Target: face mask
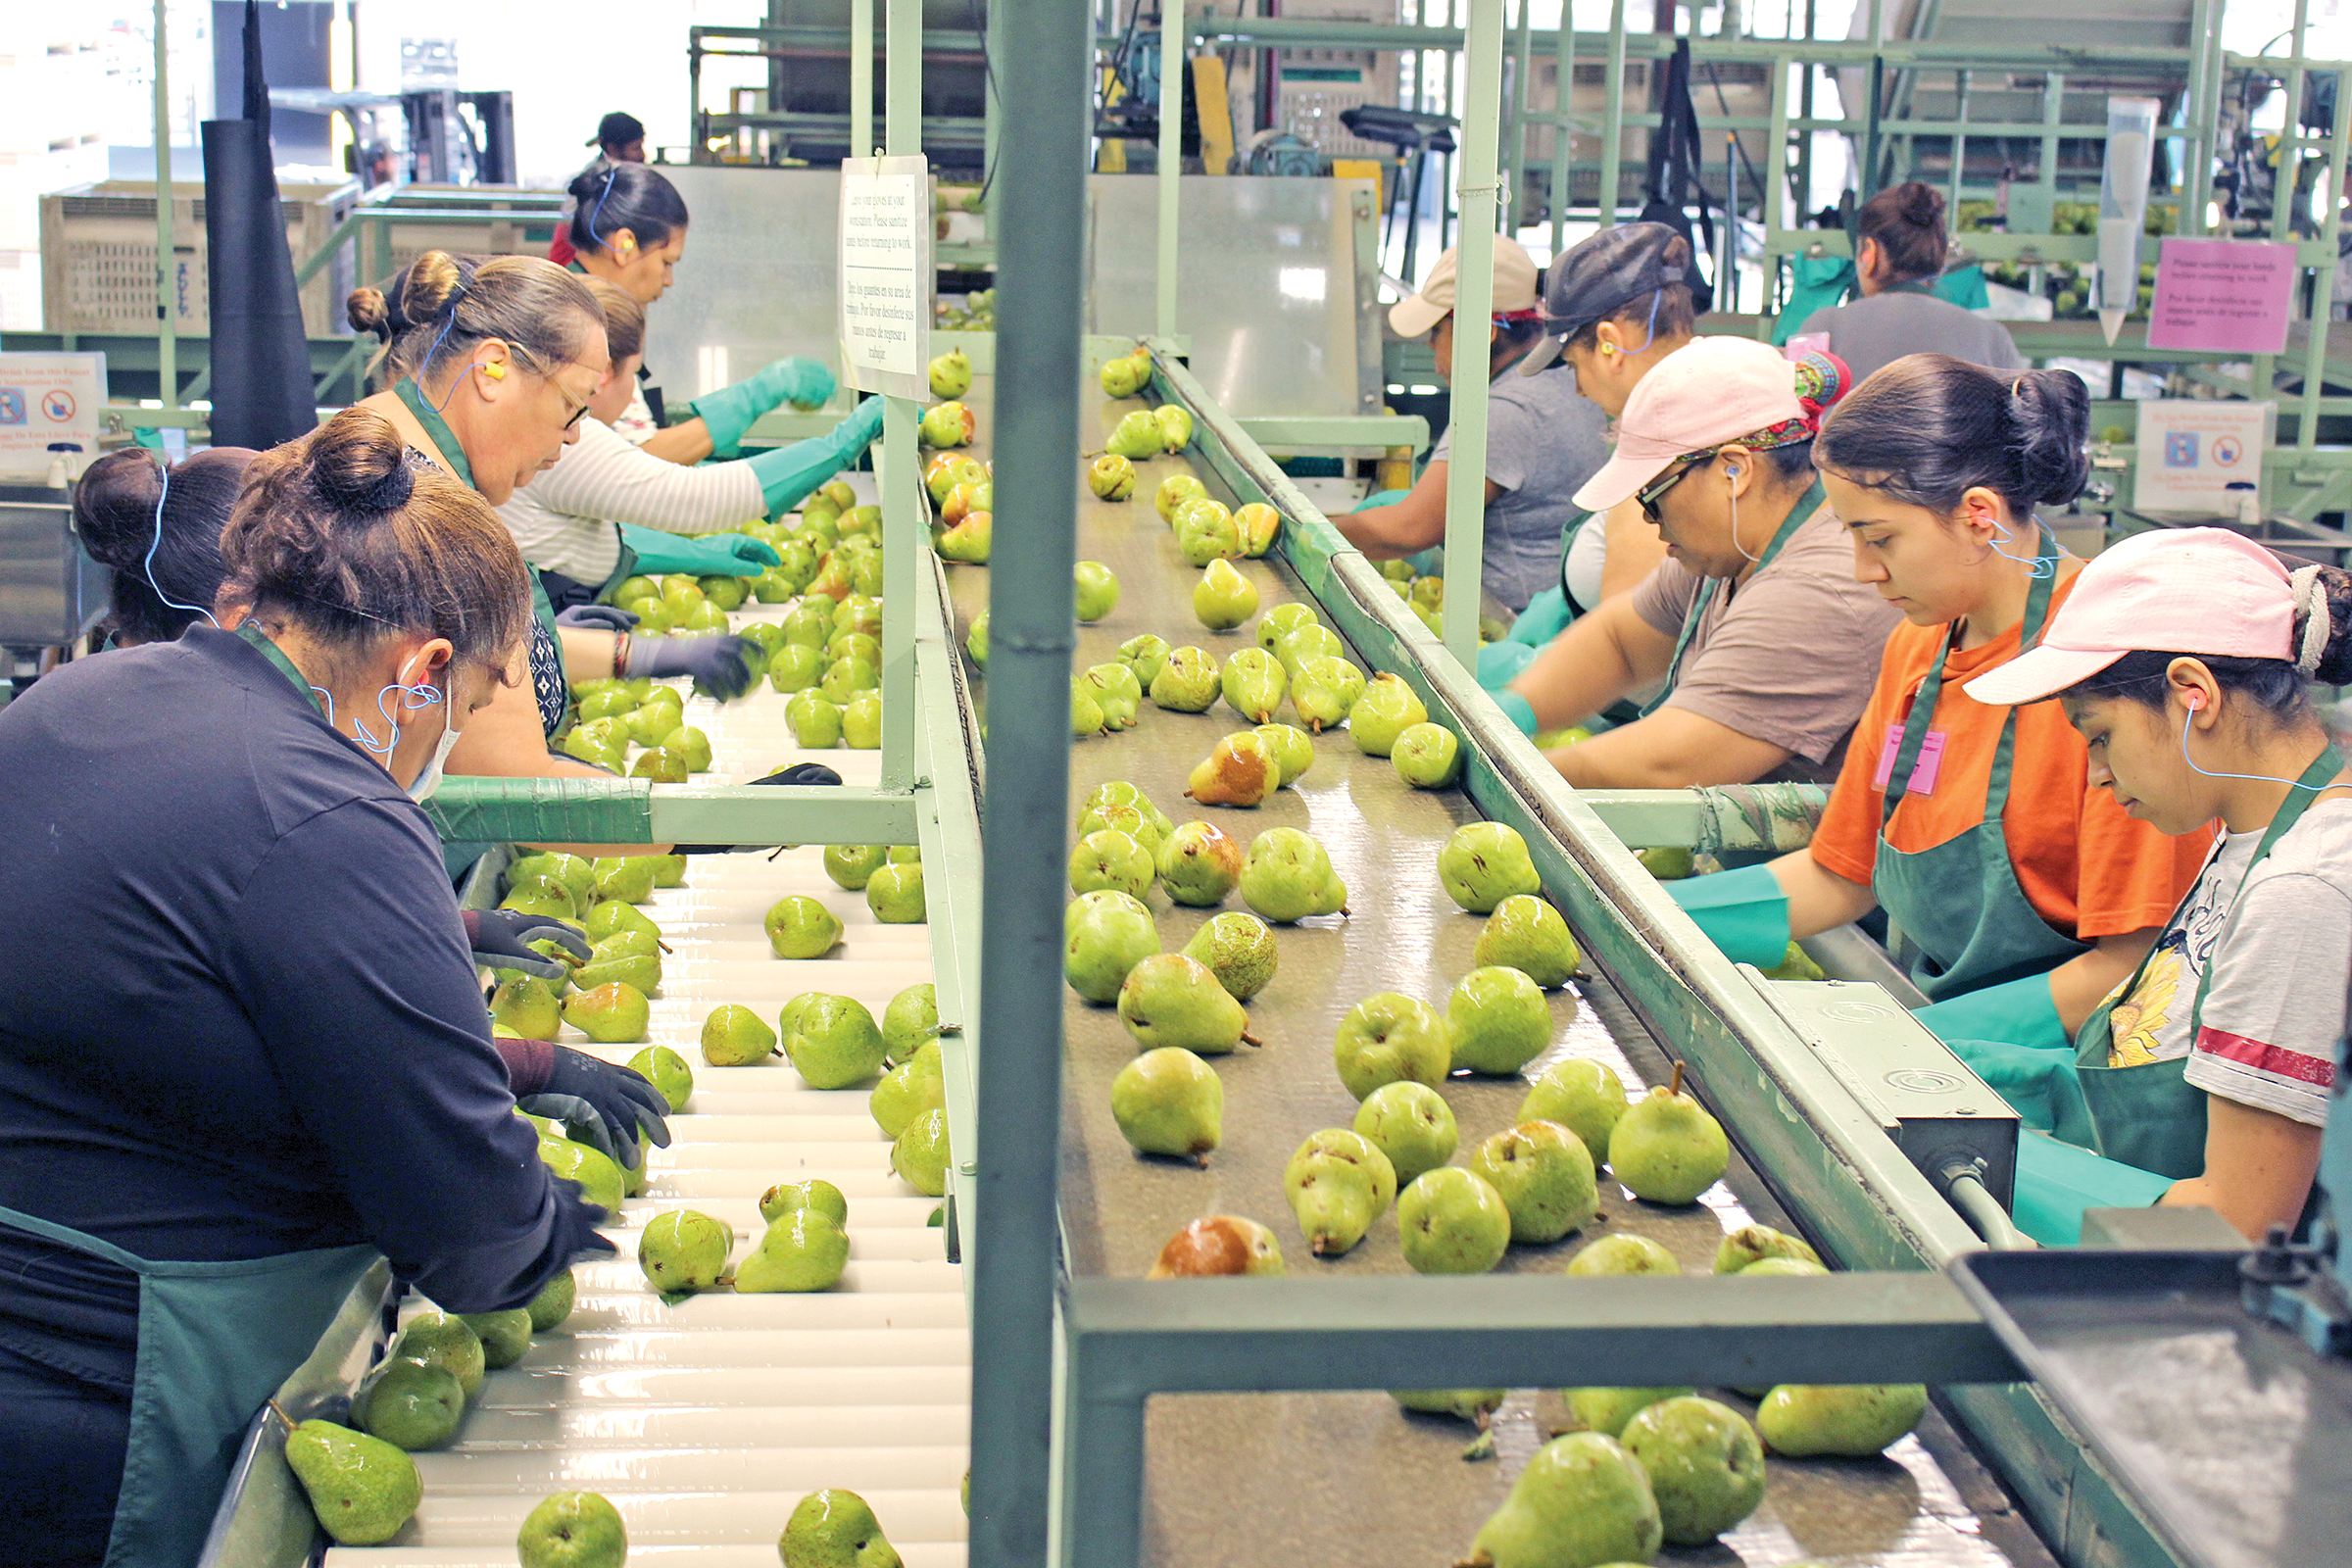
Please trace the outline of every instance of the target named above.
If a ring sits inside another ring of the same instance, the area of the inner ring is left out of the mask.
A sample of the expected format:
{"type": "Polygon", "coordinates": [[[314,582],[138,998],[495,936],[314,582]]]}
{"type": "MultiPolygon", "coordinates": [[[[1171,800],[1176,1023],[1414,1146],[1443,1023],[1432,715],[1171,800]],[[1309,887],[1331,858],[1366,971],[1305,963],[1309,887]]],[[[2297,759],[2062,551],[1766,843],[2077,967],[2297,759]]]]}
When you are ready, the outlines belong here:
{"type": "Polygon", "coordinates": [[[445,707],[444,730],[438,741],[434,757],[407,790],[412,799],[422,803],[439,787],[444,761],[462,733],[446,713],[447,697],[443,689],[429,683],[410,684],[396,681],[378,690],[378,711],[384,723],[384,734],[380,737],[362,720],[353,721],[354,740],[388,768],[399,740],[401,724],[394,711],[395,704],[402,714],[436,706],[445,707]]]}

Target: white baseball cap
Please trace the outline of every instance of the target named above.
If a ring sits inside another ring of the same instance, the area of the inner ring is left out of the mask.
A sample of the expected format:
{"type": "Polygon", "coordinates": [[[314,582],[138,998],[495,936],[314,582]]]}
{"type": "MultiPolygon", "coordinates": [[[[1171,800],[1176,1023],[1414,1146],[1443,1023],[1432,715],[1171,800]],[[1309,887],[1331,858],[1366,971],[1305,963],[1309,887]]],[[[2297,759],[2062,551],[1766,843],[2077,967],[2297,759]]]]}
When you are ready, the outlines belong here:
{"type": "Polygon", "coordinates": [[[2296,592],[2286,568],[2273,552],[2240,535],[2220,528],[2158,529],[2121,540],[2084,565],[2036,647],[1963,685],[1969,696],[1988,706],[2016,706],[2047,699],[2103,670],[2132,651],[2295,662],[2296,592]]]}
{"type": "MultiPolygon", "coordinates": [[[[1436,261],[1417,292],[1392,306],[1389,317],[1391,327],[1403,338],[1424,336],[1455,307],[1458,247],[1446,250],[1436,261]]],[[[1528,252],[1511,237],[1496,235],[1494,242],[1494,285],[1492,311],[1497,315],[1536,312],[1538,304],[1537,268],[1528,252]]]]}

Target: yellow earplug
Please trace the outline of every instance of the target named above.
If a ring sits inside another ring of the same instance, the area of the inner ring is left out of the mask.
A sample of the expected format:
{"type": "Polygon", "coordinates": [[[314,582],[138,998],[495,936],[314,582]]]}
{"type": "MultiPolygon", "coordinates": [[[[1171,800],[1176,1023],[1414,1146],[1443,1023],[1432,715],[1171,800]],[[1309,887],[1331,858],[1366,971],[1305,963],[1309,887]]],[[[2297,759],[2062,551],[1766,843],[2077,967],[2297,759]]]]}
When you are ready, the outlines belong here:
{"type": "Polygon", "coordinates": [[[485,363],[482,367],[489,377],[495,380],[503,380],[507,372],[504,365],[496,363],[485,363]]]}

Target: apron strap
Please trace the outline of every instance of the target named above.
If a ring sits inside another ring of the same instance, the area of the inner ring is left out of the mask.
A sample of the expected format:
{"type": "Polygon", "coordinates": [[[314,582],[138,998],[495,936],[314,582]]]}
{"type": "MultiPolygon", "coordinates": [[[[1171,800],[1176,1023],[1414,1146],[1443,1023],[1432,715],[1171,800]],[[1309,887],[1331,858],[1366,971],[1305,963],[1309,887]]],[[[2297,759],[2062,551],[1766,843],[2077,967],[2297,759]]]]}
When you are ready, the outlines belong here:
{"type": "MultiPolygon", "coordinates": [[[[2344,768],[2344,760],[2331,743],[2300,774],[2260,840],[2230,902],[2233,908],[2254,871],[2328,785],[2344,768]]],[[[2196,1037],[2201,1029],[2201,1013],[2212,982],[2215,965],[2210,956],[2200,975],[2189,1022],[2189,1037],[2192,1053],[2196,1037]]]]}
{"type": "Polygon", "coordinates": [[[469,462],[462,444],[441,414],[423,396],[420,388],[413,378],[405,378],[394,384],[394,393],[412,413],[450,466],[455,476],[469,488],[476,488],[469,462]]]}
{"type": "Polygon", "coordinates": [[[87,1255],[99,1257],[141,1275],[148,1273],[149,1266],[145,1260],[118,1246],[73,1228],[6,1207],[0,1207],[0,1224],[34,1235],[87,1255]]]}

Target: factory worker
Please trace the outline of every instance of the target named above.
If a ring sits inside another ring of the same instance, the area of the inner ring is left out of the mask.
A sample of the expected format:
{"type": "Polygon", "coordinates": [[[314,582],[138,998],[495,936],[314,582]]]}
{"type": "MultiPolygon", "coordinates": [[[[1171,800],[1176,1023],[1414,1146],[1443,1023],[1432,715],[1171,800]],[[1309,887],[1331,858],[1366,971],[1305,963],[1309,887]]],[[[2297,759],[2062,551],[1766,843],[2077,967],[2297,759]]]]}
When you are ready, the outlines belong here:
{"type": "MultiPolygon", "coordinates": [[[[593,166],[572,181],[569,235],[576,254],[569,270],[616,284],[641,305],[651,307],[669,287],[688,235],[688,211],[681,197],[662,173],[642,164],[625,162],[593,166]]],[[[811,360],[788,358],[774,361],[749,378],[692,399],[686,420],[670,425],[661,389],[652,385],[641,364],[635,375],[639,387],[613,428],[657,456],[681,465],[740,457],[741,437],[760,416],[786,403],[802,409],[818,409],[832,397],[836,383],[831,370],[811,360]]]]}
{"type": "MultiPolygon", "coordinates": [[[[358,404],[390,419],[416,456],[474,488],[494,507],[507,501],[572,443],[611,368],[601,308],[579,279],[539,259],[507,257],[474,262],[428,251],[386,293],[362,289],[350,299],[352,324],[385,337],[393,386],[358,404]]],[[[739,694],[750,685],[751,668],[743,640],[727,636],[627,641],[607,627],[559,625],[534,573],[526,573],[535,606],[529,687],[507,690],[467,731],[451,763],[455,772],[515,776],[603,776],[600,769],[547,756],[546,740],[562,727],[568,699],[566,677],[690,675],[725,698],[739,694]]],[[[743,539],[772,565],[776,557],[758,541],[743,539]]]]}
{"type": "Polygon", "coordinates": [[[1882,190],[1859,209],[1855,268],[1859,300],[1814,312],[1799,328],[1799,335],[1827,334],[1830,350],[1847,363],[1858,385],[1888,364],[1913,353],[1940,353],[1993,369],[2023,369],[2027,364],[2003,323],[1974,314],[1934,294],[1932,284],[1944,269],[1948,253],[1943,195],[1929,184],[1910,181],[1882,190]]]}
{"type": "MultiPolygon", "coordinates": [[[[602,308],[612,367],[590,401],[590,417],[580,422],[578,442],[565,447],[555,465],[499,508],[502,515],[558,612],[609,597],[621,580],[637,572],[737,573],[748,564],[734,553],[746,538],[730,530],[749,518],[786,512],[861,454],[879,429],[881,400],[869,398],[829,435],[788,446],[758,450],[744,460],[687,466],[655,458],[611,428],[630,400],[643,344],[645,308],[616,285],[592,276],[584,282],[602,308]]],[[[612,611],[613,624],[625,631],[626,612],[612,611]]]]}
{"type": "MultiPolygon", "coordinates": [[[[1622,415],[1629,392],[1652,367],[1692,339],[1695,312],[1689,283],[1690,245],[1664,224],[1637,222],[1604,229],[1556,256],[1544,275],[1543,335],[1520,362],[1520,375],[1541,380],[1558,365],[1572,371],[1580,395],[1611,422],[1622,415]]],[[[1664,546],[1637,504],[1627,501],[1600,517],[1573,507],[1561,538],[1555,578],[1536,593],[1505,637],[1480,652],[1481,684],[1499,690],[1575,618],[1640,582],[1664,559],[1664,546]]],[[[1618,719],[1637,717],[1634,707],[1622,707],[1618,719]]]]}
{"type": "MultiPolygon", "coordinates": [[[[602,116],[596,133],[585,145],[596,148],[597,152],[584,172],[601,173],[604,168],[615,163],[646,163],[645,127],[637,118],[625,112],[616,111],[602,116]]],[[[567,201],[564,210],[564,220],[560,223],[547,252],[547,259],[559,266],[567,266],[576,256],[569,234],[569,220],[573,205],[567,201]]]]}
{"type": "MultiPolygon", "coordinates": [[[[1564,530],[1579,515],[1569,499],[1605,460],[1604,414],[1577,392],[1574,375],[1562,369],[1528,378],[1509,373],[1543,336],[1535,263],[1516,241],[1497,235],[1494,245],[1482,581],[1486,591],[1515,613],[1555,581],[1564,530]]],[[[1442,435],[1426,467],[1410,491],[1332,519],[1348,541],[1373,560],[1401,559],[1444,542],[1450,430],[1442,435]]],[[[1441,377],[1449,378],[1454,355],[1457,250],[1448,249],[1437,261],[1419,291],[1390,309],[1390,325],[1402,338],[1428,336],[1441,377]]]]}
{"type": "Polygon", "coordinates": [[[195,1562],[243,1429],[316,1343],[374,1258],[451,1311],[514,1309],[582,1255],[605,1253],[596,1211],[552,1178],[514,1103],[431,830],[416,806],[449,746],[521,660],[531,618],[517,553],[486,504],[446,477],[406,463],[403,436],[369,413],[346,410],[309,440],[266,454],[221,541],[229,598],[250,609],[233,632],[196,624],[179,639],[71,662],[0,712],[0,840],[26,851],[0,858],[0,946],[27,959],[0,971],[0,1517],[46,1560],[177,1566],[195,1562]]]}
{"type": "MultiPolygon", "coordinates": [[[[159,455],[135,446],[103,456],[86,468],[74,490],[74,530],[94,558],[112,565],[113,642],[118,649],[172,642],[193,625],[234,625],[227,613],[215,617],[226,573],[220,544],[257,454],[245,448],[200,450],[167,471],[159,455]]],[[[627,1155],[650,1089],[640,1075],[581,1053],[543,1042],[500,1038],[496,1043],[515,1093],[532,1112],[564,1120],[577,1138],[617,1158],[627,1155]]],[[[565,963],[531,949],[531,942],[553,940],[583,961],[590,956],[587,941],[569,925],[515,910],[466,909],[461,914],[473,959],[481,967],[520,969],[554,981],[568,972],[565,963]]]]}
{"type": "Polygon", "coordinates": [[[1781,963],[1787,944],[1885,908],[1918,987],[1935,1003],[1918,1016],[1939,1034],[2059,1049],[2139,960],[2197,873],[2208,840],[2170,838],[2089,781],[2084,742],[2055,706],[1985,706],[1962,686],[2033,646],[2080,588],[2083,563],[2064,553],[2035,512],[2073,500],[2086,477],[2087,391],[2070,371],[1992,372],[1942,355],[1900,359],[1848,395],[1825,417],[1814,455],[1830,500],[1850,538],[1853,574],[1902,613],[1811,846],[1767,863],[1668,885],[1727,956],[1767,967],[1781,963]]]}
{"type": "Polygon", "coordinates": [[[2352,777],[2310,705],[2309,685],[2352,682],[2352,577],[2333,567],[2287,568],[2264,547],[2222,529],[2148,532],[2120,542],[2087,565],[2036,649],[1967,683],[1968,695],[1984,704],[2029,704],[2055,697],[2087,745],[2092,784],[2110,791],[2128,813],[2167,833],[2201,835],[2217,817],[2224,828],[2203,870],[2142,961],[2060,1051],[2036,1053],[1960,1040],[1953,1047],[2004,1094],[2023,1083],[2049,1108],[2049,1129],[2072,1150],[2036,1137],[2020,1156],[2020,1224],[2042,1239],[2076,1239],[2083,1200],[2213,1206],[2250,1241],[2306,1218],[2352,985],[2352,777]],[[2029,1223],[2029,1200],[2054,1211],[2029,1223]]]}
{"type": "Polygon", "coordinates": [[[1851,549],[1814,469],[1813,445],[1821,415],[1842,391],[1842,367],[1820,356],[1795,364],[1751,339],[1700,338],[1661,360],[1628,395],[1614,456],[1575,499],[1596,514],[1632,499],[1666,542],[1669,556],[1640,585],[1572,623],[1495,701],[1529,734],[1577,722],[1641,690],[1665,684],[1635,721],[1546,755],[1563,776],[1577,786],[1659,788],[1834,776],[1846,739],[1867,699],[1895,611],[1853,577],[1851,549]]]}

